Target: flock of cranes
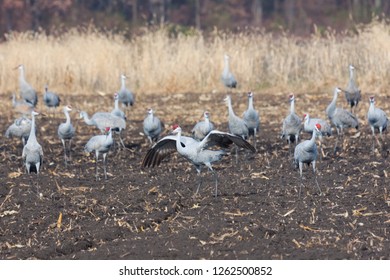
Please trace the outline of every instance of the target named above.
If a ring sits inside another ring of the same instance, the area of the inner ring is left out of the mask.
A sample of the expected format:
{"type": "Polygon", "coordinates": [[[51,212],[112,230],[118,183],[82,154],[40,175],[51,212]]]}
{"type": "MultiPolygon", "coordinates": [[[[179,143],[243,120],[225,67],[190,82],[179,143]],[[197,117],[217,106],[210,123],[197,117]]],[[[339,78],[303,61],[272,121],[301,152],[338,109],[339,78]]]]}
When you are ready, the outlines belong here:
{"type": "MultiPolygon", "coordinates": [[[[199,176],[202,166],[206,166],[215,177],[215,197],[218,193],[218,177],[211,164],[221,160],[227,154],[225,149],[234,144],[236,153],[236,164],[238,160],[239,147],[255,153],[257,145],[257,135],[260,130],[260,118],[259,113],[254,107],[253,92],[248,92],[248,107],[241,117],[237,116],[233,109],[230,93],[224,98],[227,108],[228,116],[227,120],[229,133],[216,130],[214,125],[210,120],[210,115],[209,111],[204,111],[204,120],[196,124],[191,131],[192,137],[182,135],[182,128],[177,125],[172,125],[172,135],[160,138],[164,128],[164,124],[154,113],[152,108],[148,109],[143,124],[143,131],[151,145],[142,162],[142,167],[152,167],[159,166],[161,162],[171,154],[177,152],[193,164],[199,176]],[[252,136],[252,144],[249,142],[252,136]]],[[[361,99],[361,92],[356,83],[354,76],[354,67],[349,65],[350,78],[346,90],[335,87],[333,99],[325,110],[329,121],[318,118],[313,118],[306,113],[300,118],[295,111],[295,97],[293,93],[289,95],[290,108],[289,113],[282,122],[281,137],[288,142],[290,158],[293,153],[293,161],[299,172],[302,180],[303,164],[311,164],[315,175],[318,152],[316,141],[318,137],[322,143],[322,136],[332,136],[331,123],[337,130],[337,139],[343,136],[344,128],[359,128],[359,121],[352,111],[359,103],[361,99]],[[346,110],[337,106],[337,97],[343,91],[351,111],[346,110]],[[300,141],[302,131],[311,134],[311,139],[300,141]]],[[[34,172],[39,174],[43,159],[43,150],[36,136],[36,130],[35,117],[40,114],[36,110],[38,99],[36,91],[26,80],[24,66],[19,64],[19,83],[21,100],[17,100],[14,93],[12,103],[15,111],[23,115],[10,125],[5,133],[6,137],[17,137],[22,139],[23,145],[22,156],[27,173],[34,172]]],[[[126,114],[119,107],[119,101],[126,109],[134,104],[134,95],[126,86],[126,76],[122,74],[120,90],[114,94],[114,109],[109,112],[96,112],[91,117],[84,111],[80,111],[80,116],[84,121],[86,125],[96,126],[103,134],[94,136],[86,143],[84,150],[89,153],[94,152],[96,159],[96,180],[98,180],[98,156],[102,153],[103,161],[104,178],[107,179],[107,155],[114,143],[113,132],[118,133],[121,145],[125,147],[122,137],[122,131],[126,129],[126,114]]],[[[69,114],[73,110],[69,104],[63,107],[65,122],[60,124],[57,131],[64,150],[64,163],[66,167],[71,159],[71,146],[72,140],[76,133],[69,114]]],[[[372,130],[373,148],[378,141],[374,131],[378,130],[383,141],[383,132],[387,127],[388,118],[383,110],[375,107],[375,99],[371,95],[367,119],[372,130]]],[[[229,56],[225,55],[221,81],[230,91],[237,86],[237,82],[229,67],[229,56]]],[[[49,108],[56,108],[60,106],[61,100],[58,95],[48,90],[49,86],[45,85],[43,99],[45,106],[49,108]]],[[[200,175],[196,194],[199,191],[202,181],[200,175]]],[[[315,180],[317,188],[321,192],[316,175],[315,180]]],[[[325,156],[321,145],[321,155],[325,156]]],[[[337,140],[334,150],[336,153],[337,140]]],[[[302,181],[299,196],[301,192],[302,181]]]]}

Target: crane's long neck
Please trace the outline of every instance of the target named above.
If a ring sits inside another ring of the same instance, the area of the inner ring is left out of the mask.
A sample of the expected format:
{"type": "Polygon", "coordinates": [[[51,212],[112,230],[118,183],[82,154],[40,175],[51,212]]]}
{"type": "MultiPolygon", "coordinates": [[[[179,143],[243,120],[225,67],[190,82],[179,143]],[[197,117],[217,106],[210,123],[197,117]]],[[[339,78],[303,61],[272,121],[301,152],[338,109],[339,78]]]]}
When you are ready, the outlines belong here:
{"type": "Polygon", "coordinates": [[[119,99],[117,98],[116,97],[114,103],[114,107],[117,111],[119,108],[119,99]]]}
{"type": "Polygon", "coordinates": [[[350,74],[349,72],[350,76],[350,81],[354,81],[354,69],[350,68],[349,70],[350,74]]]}
{"type": "Polygon", "coordinates": [[[178,131],[176,137],[176,148],[179,153],[182,154],[184,153],[184,149],[181,144],[181,131],[178,131]]]}
{"type": "Polygon", "coordinates": [[[226,58],[224,60],[224,73],[228,73],[229,71],[229,60],[230,59],[226,58]]]}
{"type": "Polygon", "coordinates": [[[19,79],[21,81],[25,81],[25,77],[24,68],[22,65],[21,67],[19,67],[20,74],[19,79]]]}
{"type": "Polygon", "coordinates": [[[121,80],[121,88],[123,91],[126,87],[125,81],[125,77],[122,77],[121,80]]]}
{"type": "Polygon", "coordinates": [[[289,103],[291,103],[290,106],[290,112],[291,114],[295,114],[295,100],[294,99],[289,103]]]}
{"type": "Polygon", "coordinates": [[[313,129],[313,131],[311,139],[309,141],[310,145],[315,145],[315,140],[317,136],[317,134],[316,129],[313,129]]]}
{"type": "Polygon", "coordinates": [[[206,124],[209,125],[210,123],[209,117],[207,116],[206,115],[204,119],[206,124]]]}
{"type": "Polygon", "coordinates": [[[68,111],[66,110],[63,112],[65,113],[66,121],[67,122],[65,122],[67,126],[69,126],[71,122],[70,116],[68,111]]]}
{"type": "Polygon", "coordinates": [[[35,115],[32,114],[31,128],[28,140],[28,142],[36,142],[36,132],[35,119],[35,115]]]}
{"type": "Polygon", "coordinates": [[[336,109],[336,103],[338,95],[337,91],[336,93],[335,91],[333,98],[331,102],[328,106],[326,110],[328,117],[332,117],[336,109]]]}
{"type": "Polygon", "coordinates": [[[253,104],[253,98],[251,95],[248,99],[248,109],[253,110],[254,109],[253,104]]]}
{"type": "Polygon", "coordinates": [[[82,115],[83,118],[85,123],[88,125],[95,125],[94,121],[91,120],[86,112],[85,111],[82,115]]]}
{"type": "Polygon", "coordinates": [[[232,107],[231,101],[230,98],[227,102],[228,108],[229,117],[231,117],[235,116],[235,114],[232,107]]]}
{"type": "Polygon", "coordinates": [[[374,102],[370,101],[369,112],[369,113],[373,113],[375,110],[375,106],[374,102]]]}

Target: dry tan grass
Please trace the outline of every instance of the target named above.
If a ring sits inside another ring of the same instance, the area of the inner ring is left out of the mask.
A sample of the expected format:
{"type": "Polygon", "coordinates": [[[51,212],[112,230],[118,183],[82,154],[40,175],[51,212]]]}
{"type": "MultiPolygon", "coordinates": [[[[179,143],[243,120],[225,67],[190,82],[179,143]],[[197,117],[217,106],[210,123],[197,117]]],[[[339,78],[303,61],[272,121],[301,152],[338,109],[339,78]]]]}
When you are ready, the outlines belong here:
{"type": "Polygon", "coordinates": [[[366,92],[384,92],[389,87],[390,51],[390,39],[389,24],[376,21],[369,25],[358,28],[356,34],[341,36],[330,32],[325,36],[314,35],[307,39],[301,39],[291,36],[277,36],[256,32],[244,32],[240,34],[229,34],[216,32],[210,36],[196,33],[171,37],[166,30],[149,31],[128,40],[125,36],[99,32],[93,29],[83,32],[72,30],[58,37],[48,36],[42,33],[36,34],[30,32],[9,35],[7,41],[0,44],[0,93],[8,93],[18,91],[18,72],[12,69],[20,63],[25,65],[27,79],[39,92],[43,92],[43,87],[46,82],[50,89],[66,94],[90,94],[96,92],[111,93],[120,88],[119,74],[123,72],[129,77],[128,86],[138,94],[161,93],[207,92],[224,90],[220,80],[223,63],[223,54],[228,53],[231,57],[231,68],[239,83],[239,91],[251,90],[272,92],[291,91],[331,91],[334,86],[346,87],[348,76],[348,64],[352,63],[357,66],[357,78],[359,86],[366,92]]]}

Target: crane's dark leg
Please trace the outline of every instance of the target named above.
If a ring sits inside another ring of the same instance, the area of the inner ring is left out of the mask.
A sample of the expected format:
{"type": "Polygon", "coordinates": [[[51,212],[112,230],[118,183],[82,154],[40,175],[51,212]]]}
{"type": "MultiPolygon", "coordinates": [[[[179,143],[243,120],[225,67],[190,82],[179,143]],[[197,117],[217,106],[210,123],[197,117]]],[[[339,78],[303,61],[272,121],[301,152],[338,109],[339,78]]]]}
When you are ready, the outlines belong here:
{"type": "Polygon", "coordinates": [[[196,167],[197,174],[198,180],[198,184],[197,189],[194,195],[195,197],[198,193],[202,183],[201,172],[201,167],[196,167]]]}
{"type": "Polygon", "coordinates": [[[322,192],[319,186],[318,180],[317,180],[316,165],[316,161],[313,161],[312,164],[314,177],[316,185],[319,191],[319,194],[322,194],[322,192]]]}
{"type": "Polygon", "coordinates": [[[334,156],[337,152],[338,144],[340,136],[340,130],[337,126],[336,128],[337,132],[336,142],[335,140],[334,152],[333,150],[334,156]]]}
{"type": "Polygon", "coordinates": [[[63,139],[61,139],[63,145],[64,151],[64,161],[66,168],[67,166],[67,158],[66,147],[65,140],[63,139]]]}
{"type": "Polygon", "coordinates": [[[214,178],[215,186],[215,192],[214,196],[217,197],[218,191],[218,178],[217,174],[213,169],[210,163],[206,164],[206,165],[212,173],[214,178]]]}
{"type": "Polygon", "coordinates": [[[122,130],[120,130],[119,135],[120,141],[123,148],[126,148],[122,138],[122,130]]]}
{"type": "Polygon", "coordinates": [[[98,159],[99,153],[97,150],[95,154],[96,159],[95,166],[96,172],[95,177],[96,175],[96,181],[97,181],[99,180],[98,175],[98,159]]]}
{"type": "Polygon", "coordinates": [[[303,182],[302,174],[303,164],[302,162],[299,162],[299,166],[300,178],[300,185],[298,198],[300,201],[301,195],[301,193],[303,182]]]}
{"type": "Polygon", "coordinates": [[[256,140],[257,133],[257,129],[255,128],[254,128],[253,141],[253,145],[256,150],[257,146],[257,140],[256,142],[257,138],[256,140]]]}
{"type": "Polygon", "coordinates": [[[69,152],[69,160],[71,160],[72,159],[71,154],[71,149],[72,139],[70,139],[69,142],[69,148],[68,146],[69,152]]]}
{"type": "Polygon", "coordinates": [[[107,179],[107,160],[106,156],[107,158],[107,153],[103,153],[103,163],[104,175],[106,181],[107,179]]]}

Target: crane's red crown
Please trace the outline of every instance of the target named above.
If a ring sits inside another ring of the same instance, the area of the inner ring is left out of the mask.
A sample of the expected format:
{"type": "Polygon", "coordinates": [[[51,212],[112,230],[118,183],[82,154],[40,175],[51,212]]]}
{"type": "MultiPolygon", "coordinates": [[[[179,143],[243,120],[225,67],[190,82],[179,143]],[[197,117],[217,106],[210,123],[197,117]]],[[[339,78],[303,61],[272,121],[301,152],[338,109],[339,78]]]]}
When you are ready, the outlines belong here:
{"type": "Polygon", "coordinates": [[[172,129],[174,130],[180,126],[178,124],[174,124],[173,126],[172,124],[172,129]]]}
{"type": "Polygon", "coordinates": [[[321,125],[317,123],[316,125],[315,125],[318,130],[321,130],[321,125]]]}

